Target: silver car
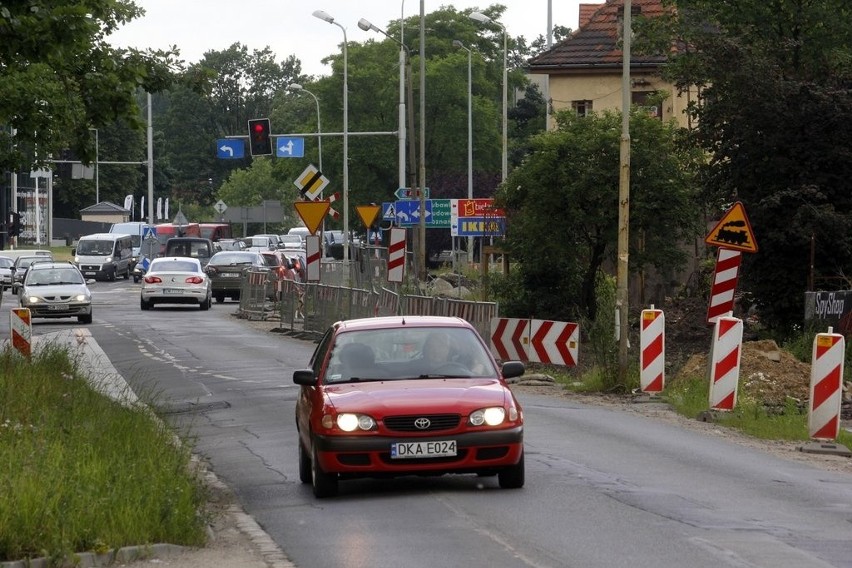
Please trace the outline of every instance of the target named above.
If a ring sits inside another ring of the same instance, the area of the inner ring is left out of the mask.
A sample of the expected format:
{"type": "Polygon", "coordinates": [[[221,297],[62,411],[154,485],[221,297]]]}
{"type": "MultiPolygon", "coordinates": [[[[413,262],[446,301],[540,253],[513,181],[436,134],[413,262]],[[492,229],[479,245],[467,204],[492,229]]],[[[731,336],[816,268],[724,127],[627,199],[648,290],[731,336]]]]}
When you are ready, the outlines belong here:
{"type": "Polygon", "coordinates": [[[152,261],[143,279],[140,301],[141,310],[149,310],[156,304],[194,304],[199,306],[201,310],[208,310],[212,303],[212,291],[210,278],[203,270],[200,262],[197,258],[181,257],[160,257],[152,261]]]}
{"type": "Polygon", "coordinates": [[[36,262],[30,264],[18,291],[20,307],[29,309],[31,318],[67,318],[76,317],[80,323],[92,323],[92,297],[83,275],[75,265],[69,262],[36,262]]]}
{"type": "Polygon", "coordinates": [[[35,263],[46,262],[53,262],[53,257],[34,250],[35,254],[29,252],[25,255],[18,256],[14,261],[12,272],[12,294],[18,294],[19,288],[23,283],[26,274],[30,266],[35,263]]]}
{"type": "Polygon", "coordinates": [[[0,294],[7,288],[11,288],[12,284],[12,275],[14,264],[14,259],[0,255],[0,294]]]}

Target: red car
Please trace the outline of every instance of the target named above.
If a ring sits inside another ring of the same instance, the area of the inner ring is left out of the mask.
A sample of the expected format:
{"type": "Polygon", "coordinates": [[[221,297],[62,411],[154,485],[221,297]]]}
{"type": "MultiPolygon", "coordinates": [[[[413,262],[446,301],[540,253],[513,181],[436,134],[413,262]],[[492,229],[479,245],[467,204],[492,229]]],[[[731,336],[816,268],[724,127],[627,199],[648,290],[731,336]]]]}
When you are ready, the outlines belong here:
{"type": "Polygon", "coordinates": [[[302,483],[311,483],[316,498],[336,496],[340,478],[462,473],[497,476],[501,488],[522,488],[524,481],[523,412],[504,379],[523,375],[524,364],[513,360],[498,366],[479,334],[468,322],[457,318],[426,316],[393,316],[336,322],[323,336],[310,361],[311,368],[294,371],[294,382],[302,387],[295,410],[299,441],[299,472],[302,483]]]}

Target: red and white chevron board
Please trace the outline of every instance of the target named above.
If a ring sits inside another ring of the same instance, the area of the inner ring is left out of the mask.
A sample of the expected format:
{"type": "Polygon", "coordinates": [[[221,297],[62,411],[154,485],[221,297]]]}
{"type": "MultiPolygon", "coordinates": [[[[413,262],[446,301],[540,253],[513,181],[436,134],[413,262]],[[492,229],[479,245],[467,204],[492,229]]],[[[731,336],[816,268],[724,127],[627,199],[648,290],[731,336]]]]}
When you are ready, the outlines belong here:
{"type": "Polygon", "coordinates": [[[737,392],[741,358],[741,350],[743,326],[742,319],[723,316],[717,319],[714,328],[712,343],[711,373],[710,384],[710,409],[732,411],[736,404],[737,392]]]}
{"type": "Polygon", "coordinates": [[[28,358],[31,356],[32,348],[32,335],[31,314],[29,308],[12,308],[10,312],[10,333],[13,347],[24,356],[28,358]]]}
{"type": "Polygon", "coordinates": [[[579,325],[575,323],[544,320],[531,320],[530,327],[530,336],[529,361],[550,364],[568,366],[577,366],[579,325]]]}
{"type": "Polygon", "coordinates": [[[665,317],[663,311],[658,309],[647,309],[641,311],[640,345],[640,388],[643,393],[658,393],[664,391],[665,375],[665,317]]]}
{"type": "Polygon", "coordinates": [[[707,316],[707,322],[712,325],[720,316],[729,316],[733,315],[735,289],[737,284],[739,270],[741,263],[741,251],[719,248],[714,273],[707,316]]]}
{"type": "Polygon", "coordinates": [[[831,333],[816,334],[813,345],[808,426],[810,438],[817,440],[835,440],[839,434],[842,397],[842,384],[844,369],[845,340],[843,335],[831,333]]]}
{"type": "Polygon", "coordinates": [[[521,361],[529,361],[528,348],[530,337],[529,333],[530,319],[498,318],[493,318],[490,323],[491,335],[491,350],[495,357],[504,361],[514,360],[521,361]]]}
{"type": "Polygon", "coordinates": [[[306,250],[306,281],[312,282],[316,282],[320,281],[320,265],[321,261],[320,244],[320,237],[315,235],[310,235],[305,238],[306,250]]]}
{"type": "Polygon", "coordinates": [[[402,282],[404,277],[405,252],[406,248],[406,230],[402,228],[392,228],[391,231],[388,250],[388,273],[387,278],[388,282],[402,282]]]}

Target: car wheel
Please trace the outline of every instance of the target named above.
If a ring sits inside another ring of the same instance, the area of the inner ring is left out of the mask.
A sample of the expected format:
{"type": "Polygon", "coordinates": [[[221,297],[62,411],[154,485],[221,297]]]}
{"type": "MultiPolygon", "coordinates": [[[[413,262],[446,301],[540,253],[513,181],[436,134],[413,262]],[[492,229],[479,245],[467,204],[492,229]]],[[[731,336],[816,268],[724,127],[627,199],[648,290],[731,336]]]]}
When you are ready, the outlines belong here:
{"type": "Polygon", "coordinates": [[[126,281],[127,280],[130,278],[130,269],[128,268],[125,272],[123,277],[126,281]]]}
{"type": "Polygon", "coordinates": [[[84,324],[91,324],[93,320],[93,318],[92,314],[87,314],[89,315],[82,315],[78,316],[78,322],[84,324]]]}
{"type": "Polygon", "coordinates": [[[139,283],[140,279],[140,277],[134,275],[133,280],[134,283],[139,283]]]}
{"type": "Polygon", "coordinates": [[[209,309],[211,304],[210,303],[210,299],[206,297],[204,299],[200,301],[199,306],[200,310],[204,311],[209,309]]]}
{"type": "Polygon", "coordinates": [[[312,456],[311,479],[313,492],[316,498],[323,498],[336,496],[338,492],[338,478],[337,474],[324,472],[319,464],[318,453],[314,445],[312,456]]]}
{"type": "Polygon", "coordinates": [[[115,281],[116,279],[116,271],[114,270],[108,274],[107,280],[111,281],[115,281]]]}
{"type": "Polygon", "coordinates": [[[216,302],[219,303],[223,303],[225,299],[225,296],[220,294],[217,294],[215,297],[216,302]]]}
{"type": "Polygon", "coordinates": [[[522,454],[518,463],[503,470],[498,473],[498,482],[500,487],[506,489],[515,489],[523,487],[525,480],[524,455],[522,454]]]}
{"type": "Polygon", "coordinates": [[[141,310],[145,311],[151,309],[152,305],[150,302],[146,302],[144,299],[140,299],[140,306],[141,310]]]}
{"type": "Polygon", "coordinates": [[[300,440],[298,444],[299,450],[299,477],[301,482],[306,484],[312,482],[312,466],[311,459],[300,440]]]}

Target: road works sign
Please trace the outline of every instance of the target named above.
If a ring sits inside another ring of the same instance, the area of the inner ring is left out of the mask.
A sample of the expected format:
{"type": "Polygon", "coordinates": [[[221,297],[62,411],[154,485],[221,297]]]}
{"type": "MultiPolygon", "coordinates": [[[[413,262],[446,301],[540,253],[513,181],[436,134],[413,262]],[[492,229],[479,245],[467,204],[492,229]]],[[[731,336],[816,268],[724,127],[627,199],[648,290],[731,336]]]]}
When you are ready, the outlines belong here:
{"type": "Polygon", "coordinates": [[[742,203],[736,202],[709,233],[705,239],[705,243],[711,246],[715,246],[752,253],[756,253],[758,249],[751,226],[742,203]]]}

